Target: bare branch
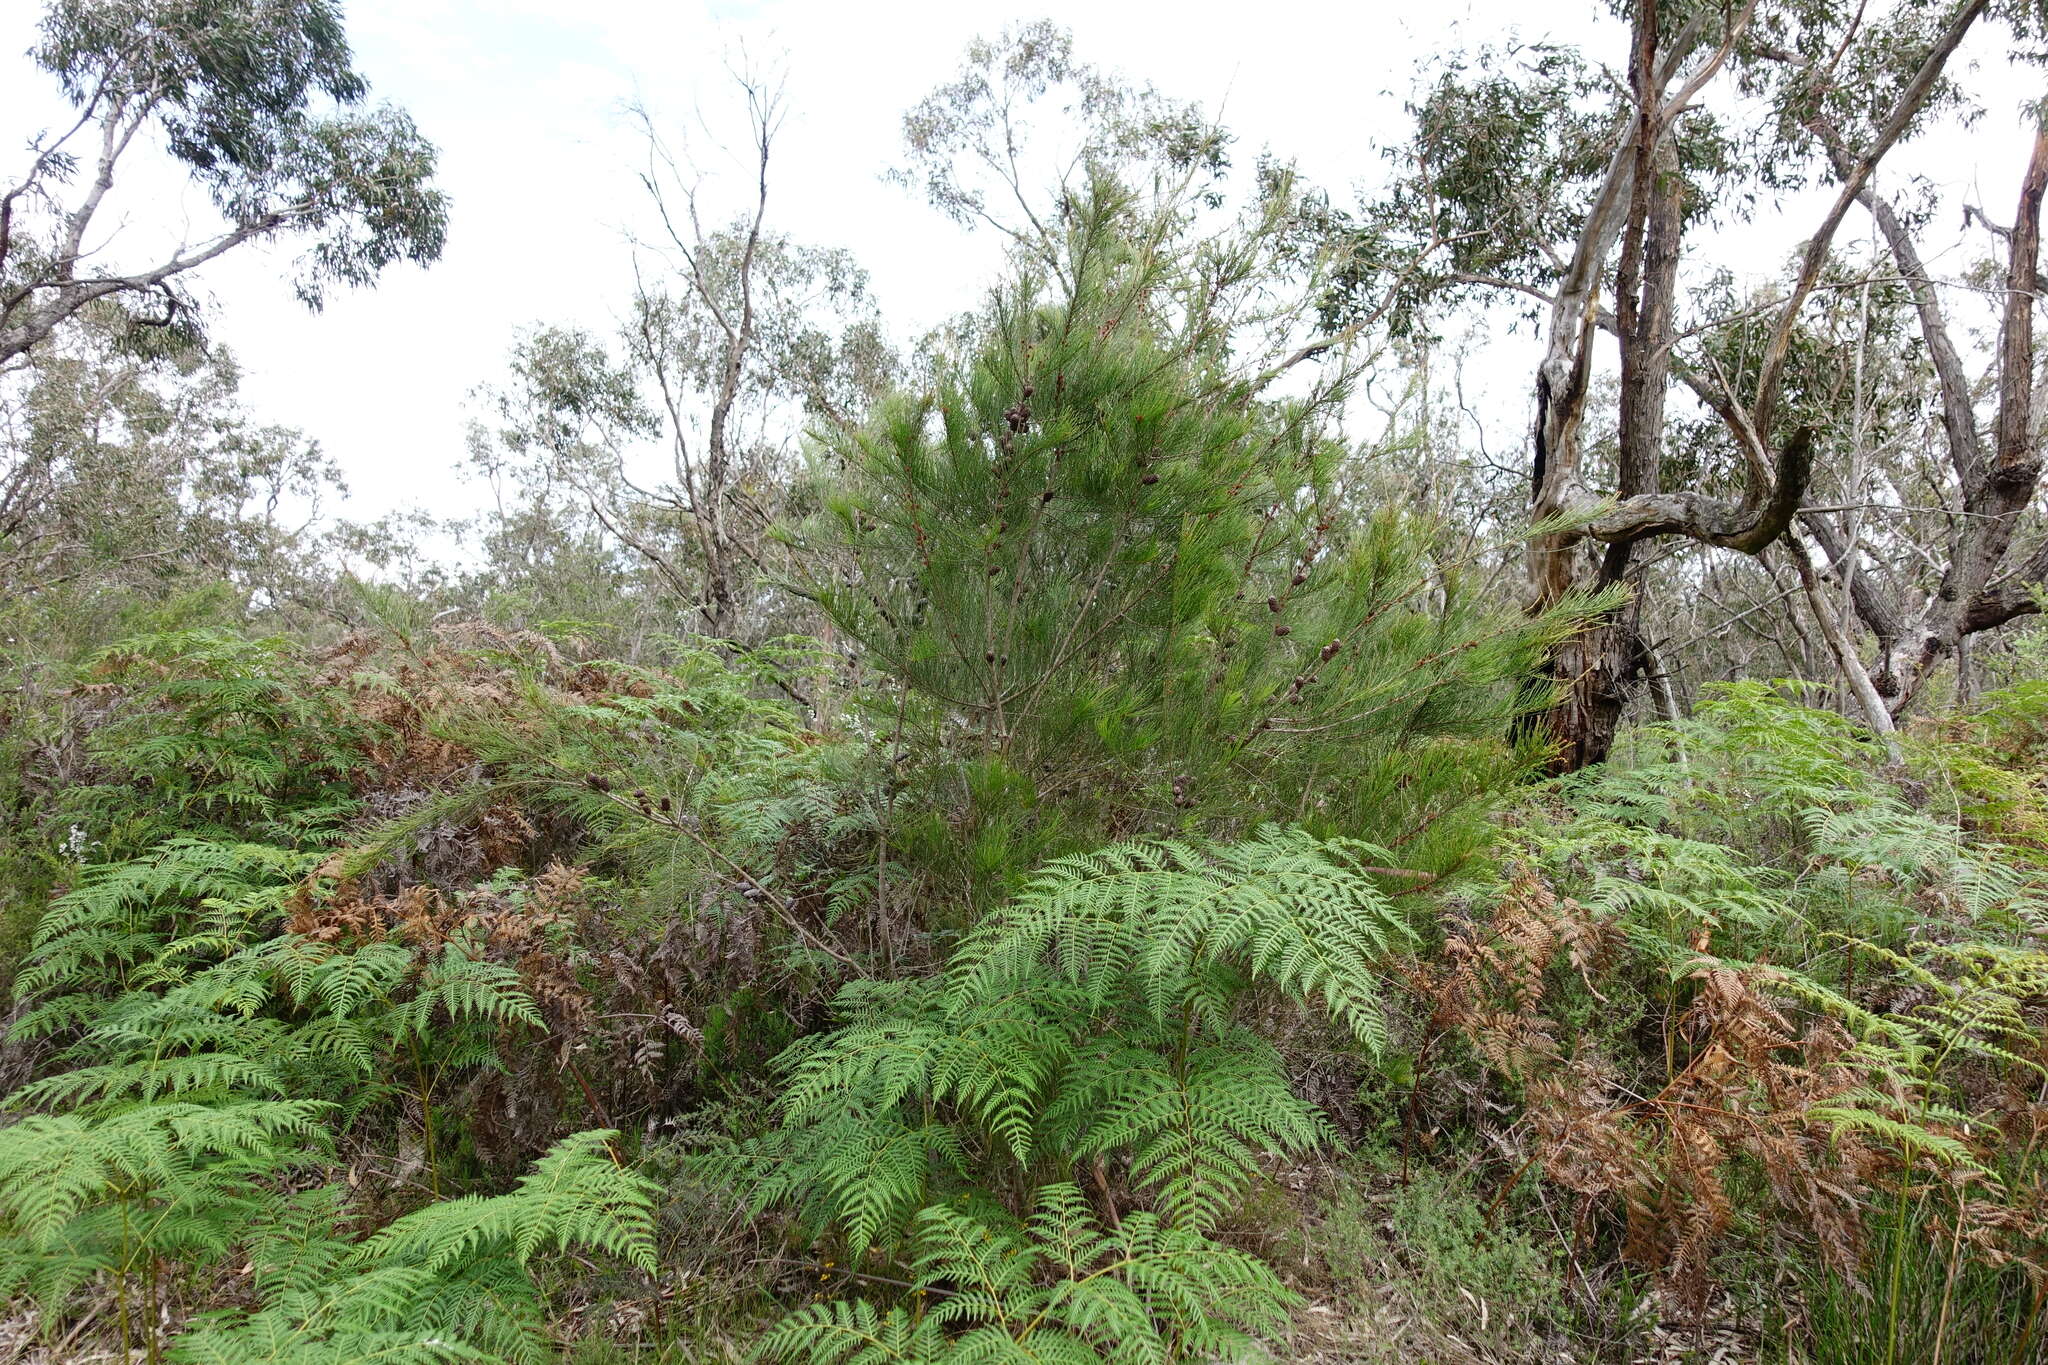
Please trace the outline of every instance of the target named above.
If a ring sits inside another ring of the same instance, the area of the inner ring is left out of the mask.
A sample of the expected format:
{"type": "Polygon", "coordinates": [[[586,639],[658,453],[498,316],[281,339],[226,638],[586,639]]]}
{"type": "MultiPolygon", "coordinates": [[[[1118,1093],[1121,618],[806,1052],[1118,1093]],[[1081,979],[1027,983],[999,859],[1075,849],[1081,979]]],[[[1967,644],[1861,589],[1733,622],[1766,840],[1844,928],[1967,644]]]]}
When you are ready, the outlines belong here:
{"type": "Polygon", "coordinates": [[[1897,142],[1933,92],[1951,55],[1986,7],[1988,0],[1965,0],[1900,95],[1873,142],[1846,174],[1833,206],[1808,241],[1795,282],[1762,361],[1751,421],[1760,433],[1769,433],[1792,339],[1800,314],[1829,254],[1836,231],[1850,207],[1861,194],[1876,166],[1897,142]]]}

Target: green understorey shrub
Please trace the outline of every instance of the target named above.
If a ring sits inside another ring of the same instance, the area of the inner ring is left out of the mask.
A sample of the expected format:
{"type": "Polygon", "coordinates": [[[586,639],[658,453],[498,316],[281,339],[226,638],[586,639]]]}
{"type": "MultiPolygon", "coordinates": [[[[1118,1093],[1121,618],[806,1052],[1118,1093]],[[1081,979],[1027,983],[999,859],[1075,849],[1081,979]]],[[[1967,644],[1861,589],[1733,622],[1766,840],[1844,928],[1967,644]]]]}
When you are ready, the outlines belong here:
{"type": "Polygon", "coordinates": [[[1354,841],[1310,798],[1300,823],[1253,826],[1105,787],[1077,801],[1034,783],[980,893],[943,903],[961,867],[918,830],[978,830],[1005,760],[974,760],[949,796],[934,765],[987,745],[971,728],[896,734],[886,707],[849,715],[845,735],[805,730],[781,690],[825,681],[799,647],[730,656],[679,646],[660,668],[580,661],[541,636],[362,639],[320,655],[204,630],[135,641],[108,654],[79,695],[87,770],[67,802],[61,881],[23,968],[11,1056],[28,1069],[0,1135],[4,1292],[40,1301],[52,1339],[89,1318],[161,1359],[549,1359],[571,1255],[608,1261],[617,1291],[659,1304],[660,1255],[718,1257],[661,1224],[636,1148],[673,1131],[706,1206],[740,1192],[736,1222],[787,1214],[749,1230],[764,1261],[796,1248],[838,1264],[859,1297],[775,1312],[775,1279],[744,1290],[777,1359],[1183,1359],[1241,1355],[1288,1338],[1302,1291],[1342,1294],[1337,1258],[1371,1266],[1428,1315],[1456,1314],[1465,1294],[1562,1342],[1633,1262],[1693,1315],[1732,1295],[1773,1348],[1824,1360],[2027,1359],[2041,1340],[2043,891],[2029,697],[1993,694],[1980,714],[1907,738],[1903,776],[1855,730],[1767,687],[1729,687],[1604,771],[1524,793],[1489,840],[1456,790],[1441,808],[1467,831],[1433,871],[1409,844],[1354,841]],[[1270,1199],[1284,1164],[1325,1161],[1339,1131],[1381,1133],[1399,1149],[1375,1198],[1320,1210],[1324,1264],[1295,1285],[1257,1255],[1246,1201],[1270,1199]],[[1078,839],[1113,807],[1146,835],[1016,869],[1037,841],[1078,839]],[[1790,1249],[1798,1296],[1778,1302],[1748,1277],[1790,1249]],[[1563,1228],[1562,1260],[1527,1253],[1563,1228]]]}
{"type": "Polygon", "coordinates": [[[1460,1298],[1485,1300],[1504,1313],[1540,1320],[1554,1304],[1559,1289],[1553,1255],[1535,1244],[1525,1230],[1497,1228],[1488,1220],[1486,1206],[1474,1191],[1444,1173],[1429,1171],[1416,1173],[1390,1200],[1389,1219],[1393,1239],[1408,1276],[1433,1298],[1439,1316],[1456,1315],[1460,1298]]]}
{"type": "Polygon", "coordinates": [[[1336,433],[1354,374],[1344,363],[1284,377],[1229,352],[1228,325],[1190,301],[1228,290],[1241,261],[1186,258],[1164,241],[1180,225],[1147,218],[1124,192],[1106,182],[1075,202],[1057,244],[1057,266],[1001,289],[983,334],[936,366],[930,386],[890,397],[862,427],[834,435],[819,458],[820,513],[790,534],[812,571],[798,586],[827,614],[869,679],[868,721],[905,788],[891,829],[943,930],[965,930],[1046,861],[1132,837],[1190,834],[1232,841],[1271,821],[1388,847],[1417,881],[1453,871],[1484,840],[1493,803],[1542,756],[1506,742],[1512,720],[1545,699],[1526,685],[1544,651],[1602,604],[1574,600],[1536,620],[1504,608],[1478,553],[1453,555],[1419,518],[1347,507],[1338,471],[1354,453],[1336,433]]]}
{"type": "Polygon", "coordinates": [[[1428,1350],[1431,1330],[1438,1325],[1481,1349],[1506,1354],[1532,1345],[1536,1338],[1560,1339],[1571,1303],[1559,1271],[1559,1249],[1489,1206],[1487,1194],[1456,1173],[1413,1164],[1405,1172],[1392,1152],[1369,1151],[1319,1170],[1306,1208],[1288,1208],[1289,1223],[1275,1231],[1274,1260],[1296,1266],[1334,1304],[1380,1307],[1409,1334],[1388,1339],[1375,1359],[1428,1350]]]}
{"type": "MultiPolygon", "coordinates": [[[[1724,688],[1682,724],[1641,734],[1628,761],[1491,806],[1418,766],[1403,792],[1433,838],[1370,842],[1290,764],[1337,762],[1278,723],[1213,779],[1270,794],[1287,823],[1253,825],[1165,777],[1195,770],[1165,733],[1116,757],[1133,781],[1076,791],[1018,776],[1021,744],[946,715],[913,675],[826,735],[804,728],[785,693],[831,682],[814,653],[794,645],[740,656],[679,644],[658,668],[587,661],[545,637],[475,632],[357,640],[319,654],[208,630],[151,637],[109,651],[73,698],[86,768],[64,803],[59,882],[20,974],[11,1126],[0,1130],[0,1220],[7,1293],[39,1300],[52,1338],[90,1316],[161,1359],[547,1359],[569,1254],[611,1262],[618,1291],[656,1302],[661,1249],[708,1266],[718,1251],[660,1231],[636,1148],[670,1131],[708,1205],[739,1191],[739,1222],[778,1212],[860,1295],[778,1315],[770,1279],[745,1292],[774,1326],[763,1349],[787,1359],[1203,1358],[1286,1339],[1301,1291],[1334,1292],[1335,1263],[1293,1286],[1253,1253],[1245,1203],[1286,1163],[1323,1161],[1339,1131],[1386,1134],[1401,1171],[1371,1205],[1324,1210],[1324,1230],[1441,1317],[1468,1293],[1559,1340],[1584,1340],[1542,1284],[1585,1311],[1630,1261],[1697,1315],[1727,1292],[1778,1347],[1818,1359],[2026,1359],[2041,1339],[2043,909],[2035,705],[2023,688],[1904,742],[1904,775],[1851,726],[1760,685],[1724,688]],[[1789,1248],[1799,1261],[1797,1302],[1777,1304],[1745,1277],[1789,1248]],[[1561,1264],[1527,1256],[1540,1205],[1572,1239],[1561,1264]],[[1471,1185],[1443,1173],[1453,1151],[1481,1174],[1471,1185]]],[[[1522,706],[1506,678],[1432,676],[1433,691],[1467,696],[1466,720],[1395,708],[1407,737],[1358,747],[1360,780],[1398,782],[1405,753],[1479,753],[1508,773],[1523,760],[1470,719],[1522,706]]],[[[1387,603],[1381,622],[1428,621],[1427,594],[1387,603]]],[[[762,1259],[783,1262],[773,1218],[749,1230],[762,1259]]]]}
{"type": "MultiPolygon", "coordinates": [[[[999,1308],[1010,1287],[945,1298],[932,1232],[1013,1244],[1050,1190],[1082,1201],[1110,1234],[1156,1229],[1223,1268],[1242,1266],[1216,1237],[1264,1161],[1329,1145],[1333,1120],[1293,1087],[1287,1046],[1311,1037],[1346,1070],[1371,1065],[1390,1045],[1392,979],[1426,933],[1429,888],[1483,859],[1498,794],[1542,758],[1509,742],[1512,720],[1545,699],[1525,684],[1543,650],[1602,604],[1575,601],[1536,621],[1503,611],[1474,564],[1442,555],[1415,520],[1341,515],[1335,416],[1349,378],[1339,366],[1294,397],[1233,365],[1210,321],[1186,313],[1184,267],[1115,187],[1102,185],[1068,217],[1057,269],[1004,291],[975,346],[821,453],[822,512],[793,534],[813,572],[801,585],[856,647],[856,670],[872,679],[859,720],[888,757],[887,792],[876,826],[896,905],[914,906],[931,968],[851,981],[837,993],[829,1023],[780,1057],[767,1128],[713,1147],[697,1166],[865,1269],[913,1287],[904,1303],[812,1310],[773,1340],[852,1359],[1010,1358],[1061,1318],[999,1308]]],[[[1166,1309],[1123,1355],[1106,1334],[1065,1324],[1058,1359],[1177,1359],[1196,1319],[1166,1309]]],[[[1033,1293],[1080,1294],[1074,1259],[1037,1263],[1033,1293]]],[[[1211,1306],[1214,1332],[1255,1325],[1211,1306]]]]}

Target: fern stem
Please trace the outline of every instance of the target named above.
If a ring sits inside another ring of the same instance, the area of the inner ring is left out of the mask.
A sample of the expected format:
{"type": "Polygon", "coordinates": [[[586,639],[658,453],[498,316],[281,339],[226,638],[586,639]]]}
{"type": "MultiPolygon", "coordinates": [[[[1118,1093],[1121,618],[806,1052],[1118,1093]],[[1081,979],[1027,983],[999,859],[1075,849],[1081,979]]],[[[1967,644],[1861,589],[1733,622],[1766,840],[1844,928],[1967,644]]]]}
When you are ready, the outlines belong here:
{"type": "MultiPolygon", "coordinates": [[[[834,1265],[830,1269],[832,1277],[916,1290],[933,1297],[949,1298],[958,1296],[959,1291],[919,1284],[914,1281],[853,1270],[834,1265]]],[[[803,1270],[826,1279],[825,1272],[816,1265],[799,1259],[777,1258],[758,1258],[750,1264],[790,1267],[803,1270]]]]}
{"type": "Polygon", "coordinates": [[[1964,1212],[1959,1208],[1956,1214],[1946,1275],[1937,1323],[1937,1328],[1929,1359],[1932,1365],[1939,1365],[1951,1312],[1954,1288],[1958,1277],[1960,1242],[1964,1212]]]}
{"type": "Polygon", "coordinates": [[[888,755],[889,788],[877,845],[875,908],[876,927],[881,939],[884,972],[893,976],[896,966],[894,936],[889,927],[889,845],[893,835],[897,800],[900,793],[896,780],[900,766],[910,684],[906,677],[899,685],[899,703],[888,755]]]}
{"type": "Polygon", "coordinates": [[[1901,1174],[1899,1196],[1895,1212],[1896,1219],[1892,1240],[1892,1263],[1890,1268],[1885,1365],[1896,1365],[1898,1342],[1898,1323],[1906,1245],[1906,1212],[1911,1180],[1913,1149],[1910,1140],[1905,1144],[1905,1165],[1901,1174]]]}
{"type": "Polygon", "coordinates": [[[437,1200],[441,1197],[441,1185],[431,1105],[431,1085],[415,1038],[409,1043],[418,1079],[418,1095],[422,1112],[422,1132],[429,1177],[430,1191],[437,1200]]]}
{"type": "Polygon", "coordinates": [[[2033,1294],[2024,1330],[2011,1355],[2009,1365],[2021,1365],[2034,1341],[2040,1323],[2044,1301],[2048,1296],[2048,1276],[2035,1276],[2033,1294]]]}
{"type": "Polygon", "coordinates": [[[1411,1184],[1410,1168],[1411,1152],[1415,1134],[1419,1126],[1420,1094],[1424,1063],[1432,1047],[1442,1035],[1441,1031],[1432,1031],[1424,1039],[1417,1051],[1412,1067],[1413,1072],[1408,1099],[1403,1109],[1403,1123],[1401,1153],[1401,1182],[1404,1189],[1411,1184]]]}
{"type": "Polygon", "coordinates": [[[1530,1155],[1502,1185],[1484,1211],[1483,1220],[1490,1230],[1493,1226],[1495,1217],[1501,1205],[1523,1177],[1537,1161],[1540,1155],[1539,1151],[1530,1155]]]}
{"type": "Polygon", "coordinates": [[[151,1253],[145,1262],[144,1303],[144,1346],[147,1365],[160,1365],[162,1359],[159,1326],[159,1305],[161,1258],[151,1253]]]}
{"type": "Polygon", "coordinates": [[[131,1336],[128,1294],[128,1279],[130,1228],[128,1203],[124,1200],[120,1203],[121,1219],[120,1259],[116,1268],[117,1318],[122,1359],[127,1360],[131,1353],[131,1336]]]}
{"type": "Polygon", "coordinates": [[[610,792],[600,794],[610,803],[649,822],[682,834],[748,885],[760,891],[764,899],[798,938],[848,967],[859,967],[855,960],[810,930],[802,923],[789,903],[682,819],[664,815],[657,810],[640,808],[610,792]]]}

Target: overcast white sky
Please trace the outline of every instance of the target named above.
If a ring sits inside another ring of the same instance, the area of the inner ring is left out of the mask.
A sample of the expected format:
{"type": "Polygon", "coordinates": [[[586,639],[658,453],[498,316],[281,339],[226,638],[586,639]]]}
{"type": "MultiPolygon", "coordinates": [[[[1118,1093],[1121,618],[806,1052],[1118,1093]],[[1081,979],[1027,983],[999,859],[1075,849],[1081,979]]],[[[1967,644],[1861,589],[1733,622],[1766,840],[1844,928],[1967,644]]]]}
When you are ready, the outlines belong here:
{"type": "MultiPolygon", "coordinates": [[[[850,249],[868,268],[893,331],[901,340],[978,301],[997,264],[988,234],[968,235],[878,177],[895,159],[902,111],[954,71],[965,43],[1014,21],[1046,16],[1072,28],[1081,57],[1221,111],[1245,157],[1270,146],[1325,184],[1344,185],[1378,173],[1374,141],[1396,139],[1416,66],[1434,50],[1505,38],[1581,40],[1607,19],[1598,1],[1408,0],[1404,3],[1265,5],[1046,0],[1033,4],[834,3],[830,0],[347,0],[350,37],[375,94],[406,107],[442,150],[442,182],[454,198],[447,256],[430,270],[394,269],[375,290],[336,295],[322,314],[308,315],[289,294],[286,257],[250,252],[219,262],[199,286],[214,300],[215,332],[240,356],[253,409],[315,435],[342,464],[355,490],[348,513],[363,518],[415,503],[441,515],[464,515],[483,490],[458,478],[470,391],[497,376],[517,329],[540,321],[608,328],[631,283],[622,230],[640,211],[633,173],[640,147],[620,107],[642,99],[680,133],[696,133],[695,114],[734,127],[726,61],[737,48],[784,65],[790,113],[771,174],[771,219],[801,241],[850,249]]],[[[2016,87],[2001,73],[1979,130],[1916,150],[1911,165],[2008,217],[2020,161],[2016,87]]],[[[33,130],[54,120],[53,82],[25,58],[41,7],[35,0],[0,0],[0,172],[33,130]]],[[[152,222],[204,221],[204,199],[166,183],[156,201],[126,205],[136,237],[152,222]]],[[[1755,269],[1768,273],[1802,233],[1754,229],[1755,269]]]]}

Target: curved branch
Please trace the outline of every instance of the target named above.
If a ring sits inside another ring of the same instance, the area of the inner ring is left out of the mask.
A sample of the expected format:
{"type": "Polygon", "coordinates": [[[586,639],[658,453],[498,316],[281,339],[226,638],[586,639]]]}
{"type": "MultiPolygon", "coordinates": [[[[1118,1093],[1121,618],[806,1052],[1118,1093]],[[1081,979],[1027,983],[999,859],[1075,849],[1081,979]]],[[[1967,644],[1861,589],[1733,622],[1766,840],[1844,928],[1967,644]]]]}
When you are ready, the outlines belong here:
{"type": "Polygon", "coordinates": [[[1778,453],[1770,497],[1757,503],[1734,503],[1695,493],[1651,493],[1627,498],[1585,526],[1584,534],[1605,544],[1623,544],[1654,535],[1677,534],[1706,544],[1756,555],[1783,535],[1800,508],[1811,473],[1813,428],[1802,426],[1778,453]]]}

